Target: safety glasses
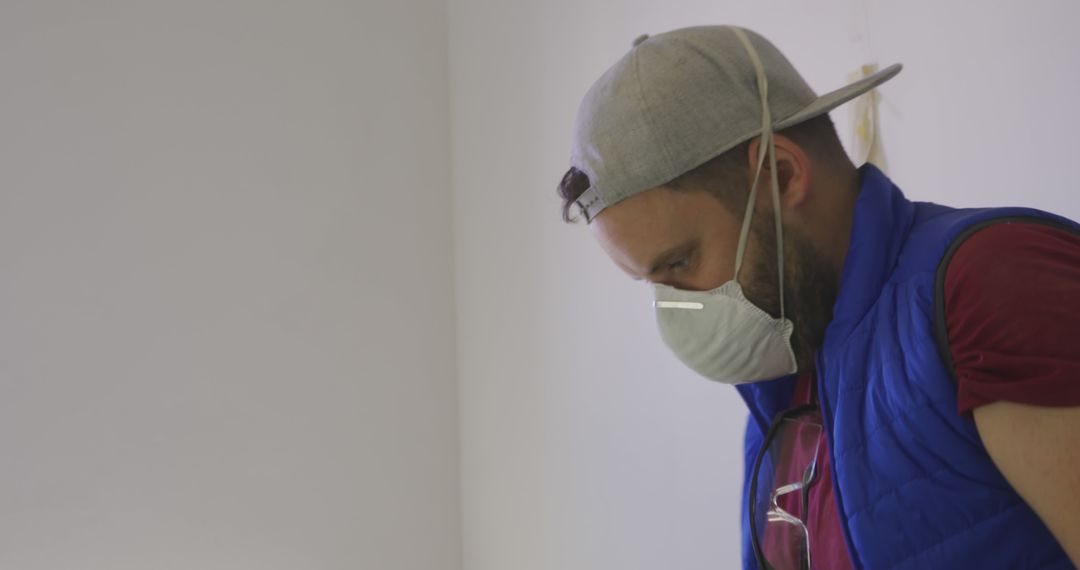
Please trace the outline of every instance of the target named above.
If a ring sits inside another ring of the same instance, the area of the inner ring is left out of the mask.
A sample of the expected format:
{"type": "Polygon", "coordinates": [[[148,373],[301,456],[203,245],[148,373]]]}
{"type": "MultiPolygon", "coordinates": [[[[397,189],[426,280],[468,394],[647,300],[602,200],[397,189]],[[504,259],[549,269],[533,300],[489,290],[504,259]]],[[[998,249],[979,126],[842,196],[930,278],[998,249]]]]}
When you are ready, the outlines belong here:
{"type": "Polygon", "coordinates": [[[806,526],[807,505],[810,488],[816,480],[818,458],[823,427],[820,410],[817,405],[807,405],[784,411],[777,415],[769,429],[754,465],[751,477],[749,512],[752,542],[758,567],[767,570],[811,570],[810,533],[806,526]]]}

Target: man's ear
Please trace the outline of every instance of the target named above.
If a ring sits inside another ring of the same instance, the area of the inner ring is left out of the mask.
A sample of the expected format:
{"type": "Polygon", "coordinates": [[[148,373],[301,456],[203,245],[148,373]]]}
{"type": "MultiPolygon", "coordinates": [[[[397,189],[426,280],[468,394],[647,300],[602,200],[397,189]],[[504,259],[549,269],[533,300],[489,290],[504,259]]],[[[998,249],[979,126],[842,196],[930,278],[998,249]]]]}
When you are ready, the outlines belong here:
{"type": "MultiPolygon", "coordinates": [[[[782,135],[774,134],[774,143],[781,205],[783,209],[799,208],[809,197],[813,172],[811,160],[800,146],[790,139],[782,135]]],[[[758,206],[772,205],[771,190],[771,163],[766,155],[758,182],[758,206]]],[[[756,169],[761,138],[757,137],[749,142],[747,159],[751,179],[756,169]]]]}

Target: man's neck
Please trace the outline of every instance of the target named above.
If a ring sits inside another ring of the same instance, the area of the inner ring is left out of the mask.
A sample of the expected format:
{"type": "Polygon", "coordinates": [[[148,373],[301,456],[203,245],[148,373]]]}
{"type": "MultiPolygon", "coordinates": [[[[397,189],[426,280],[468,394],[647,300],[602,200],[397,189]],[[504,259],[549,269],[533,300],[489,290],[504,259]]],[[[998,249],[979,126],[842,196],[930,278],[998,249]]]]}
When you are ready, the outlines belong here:
{"type": "Polygon", "coordinates": [[[835,189],[834,208],[831,222],[829,226],[831,237],[829,251],[829,256],[835,273],[836,283],[839,285],[847,253],[850,247],[851,232],[853,227],[855,206],[861,186],[862,171],[853,167],[849,169],[845,168],[843,172],[837,174],[833,187],[835,189]]]}

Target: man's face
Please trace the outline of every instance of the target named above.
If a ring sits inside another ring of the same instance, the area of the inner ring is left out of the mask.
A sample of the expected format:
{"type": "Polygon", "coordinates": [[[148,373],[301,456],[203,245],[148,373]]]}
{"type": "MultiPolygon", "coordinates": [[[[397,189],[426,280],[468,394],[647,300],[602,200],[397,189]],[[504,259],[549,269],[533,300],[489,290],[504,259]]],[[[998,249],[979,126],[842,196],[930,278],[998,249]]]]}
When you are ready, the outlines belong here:
{"type": "MultiPolygon", "coordinates": [[[[632,278],[688,290],[711,290],[734,278],[735,260],[742,219],[711,194],[703,191],[682,191],[660,187],[633,196],[605,209],[590,225],[590,229],[610,258],[632,278]]],[[[820,249],[798,229],[784,224],[786,316],[796,325],[792,341],[800,371],[813,368],[813,353],[820,347],[836,296],[836,278],[820,249]]],[[[772,210],[760,208],[755,212],[744,261],[738,280],[748,300],[775,317],[780,317],[779,277],[772,210]]]]}
{"type": "Polygon", "coordinates": [[[713,196],[705,192],[678,191],[662,187],[635,195],[604,210],[590,225],[601,246],[617,266],[633,278],[689,290],[708,290],[718,287],[733,277],[740,221],[713,196]]]}

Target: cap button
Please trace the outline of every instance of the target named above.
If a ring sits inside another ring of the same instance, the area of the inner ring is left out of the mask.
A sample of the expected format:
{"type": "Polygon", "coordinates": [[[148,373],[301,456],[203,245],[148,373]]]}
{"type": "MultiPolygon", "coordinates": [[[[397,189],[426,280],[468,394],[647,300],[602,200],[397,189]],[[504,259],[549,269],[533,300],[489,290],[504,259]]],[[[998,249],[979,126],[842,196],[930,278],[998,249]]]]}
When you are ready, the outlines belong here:
{"type": "Polygon", "coordinates": [[[650,38],[649,34],[642,34],[633,40],[632,47],[636,47],[645,41],[650,38]]]}

